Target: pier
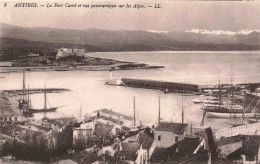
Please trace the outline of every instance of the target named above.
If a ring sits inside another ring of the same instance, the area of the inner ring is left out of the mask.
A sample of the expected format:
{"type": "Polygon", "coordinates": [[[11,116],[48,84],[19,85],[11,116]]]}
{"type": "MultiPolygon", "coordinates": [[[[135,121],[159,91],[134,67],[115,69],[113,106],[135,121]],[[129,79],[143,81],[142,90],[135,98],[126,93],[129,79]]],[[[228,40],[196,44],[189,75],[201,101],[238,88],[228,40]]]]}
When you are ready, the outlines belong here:
{"type": "MultiPolygon", "coordinates": [[[[45,88],[35,88],[31,89],[27,90],[29,89],[24,90],[27,92],[30,92],[30,94],[43,93],[43,92],[50,93],[58,93],[67,91],[71,91],[69,89],[59,88],[46,88],[46,91],[45,88]]],[[[3,90],[3,92],[10,94],[19,95],[23,94],[23,89],[15,89],[13,90],[3,90]]]]}
{"type": "Polygon", "coordinates": [[[189,93],[194,92],[198,92],[198,85],[194,84],[181,83],[171,82],[157,81],[153,80],[137,79],[126,78],[122,78],[121,81],[121,85],[130,87],[143,88],[161,90],[163,90],[167,92],[187,92],[189,93]]]}

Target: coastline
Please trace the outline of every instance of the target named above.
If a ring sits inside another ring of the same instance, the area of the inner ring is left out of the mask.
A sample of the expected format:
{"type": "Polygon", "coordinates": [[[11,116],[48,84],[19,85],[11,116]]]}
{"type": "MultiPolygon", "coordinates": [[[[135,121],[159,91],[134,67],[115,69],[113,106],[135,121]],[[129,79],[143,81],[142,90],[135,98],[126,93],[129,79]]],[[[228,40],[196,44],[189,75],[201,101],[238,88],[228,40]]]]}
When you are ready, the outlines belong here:
{"type": "Polygon", "coordinates": [[[46,60],[46,62],[45,63],[39,62],[35,62],[33,61],[43,57],[36,57],[30,58],[20,59],[13,61],[1,61],[4,62],[12,62],[12,66],[0,66],[0,73],[5,73],[20,72],[24,69],[27,71],[37,72],[52,71],[107,71],[111,70],[115,71],[124,70],[149,69],[153,69],[166,68],[163,66],[154,66],[144,63],[124,61],[121,61],[113,59],[96,57],[84,55],[85,56],[79,57],[71,56],[65,57],[61,59],[53,61],[48,61],[47,57],[43,55],[44,60],[46,60]]]}
{"type": "MultiPolygon", "coordinates": [[[[36,72],[55,71],[108,71],[112,69],[110,68],[115,66],[113,65],[97,65],[95,66],[79,66],[75,67],[67,66],[48,66],[30,67],[31,66],[25,67],[0,67],[0,73],[7,73],[22,72],[24,68],[27,71],[36,72]]],[[[123,70],[127,70],[146,69],[155,69],[166,68],[163,66],[152,66],[148,65],[140,67],[137,65],[129,67],[126,66],[128,65],[123,65],[127,67],[125,67],[114,69],[117,71],[123,70]]]]}

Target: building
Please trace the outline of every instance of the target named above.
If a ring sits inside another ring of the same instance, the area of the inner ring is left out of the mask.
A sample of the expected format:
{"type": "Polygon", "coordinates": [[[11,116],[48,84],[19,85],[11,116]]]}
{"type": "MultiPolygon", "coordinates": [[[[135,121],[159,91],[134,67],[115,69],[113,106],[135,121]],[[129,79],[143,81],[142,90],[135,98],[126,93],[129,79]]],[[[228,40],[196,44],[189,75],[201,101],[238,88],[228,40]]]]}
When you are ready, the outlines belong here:
{"type": "Polygon", "coordinates": [[[7,110],[0,110],[0,125],[3,126],[8,123],[12,123],[25,121],[27,119],[22,116],[13,111],[7,110]]]}
{"type": "Polygon", "coordinates": [[[114,137],[114,135],[115,137],[117,133],[116,132],[116,127],[114,125],[100,124],[95,124],[95,129],[93,134],[98,137],[104,139],[102,140],[109,139],[110,139],[114,137]]]}
{"type": "Polygon", "coordinates": [[[81,124],[80,123],[80,127],[76,128],[73,129],[73,142],[74,144],[77,139],[82,139],[86,141],[87,139],[93,135],[95,128],[95,122],[91,120],[85,122],[81,124]]]}
{"type": "Polygon", "coordinates": [[[0,67],[9,67],[13,66],[13,62],[5,61],[6,62],[3,61],[1,62],[0,63],[0,67]]]}
{"type": "Polygon", "coordinates": [[[127,127],[132,127],[132,124],[133,118],[129,116],[122,114],[119,113],[114,111],[111,109],[112,110],[106,109],[100,109],[102,110],[98,110],[93,113],[93,115],[97,117],[98,118],[102,117],[106,119],[110,119],[110,120],[120,124],[127,127]]]}
{"type": "Polygon", "coordinates": [[[225,138],[221,138],[218,142],[218,153],[220,158],[226,158],[232,153],[236,151],[241,148],[242,148],[242,140],[240,135],[236,135],[238,136],[227,137],[225,138]]]}
{"type": "Polygon", "coordinates": [[[147,150],[142,148],[142,147],[143,146],[138,143],[122,143],[122,149],[120,153],[120,156],[121,162],[134,163],[143,164],[147,164],[148,160],[148,154],[147,150]]]}
{"type": "Polygon", "coordinates": [[[169,147],[175,143],[176,143],[181,140],[184,139],[185,135],[188,134],[188,124],[176,123],[160,122],[158,125],[154,130],[154,134],[156,145],[156,147],[162,148],[166,148],[169,147]]]}
{"type": "Polygon", "coordinates": [[[61,49],[57,49],[56,52],[57,52],[56,59],[59,59],[64,57],[73,56],[84,56],[85,54],[85,49],[69,48],[59,48],[61,49]]]}
{"type": "Polygon", "coordinates": [[[245,163],[255,164],[260,162],[260,151],[259,153],[260,145],[260,136],[254,135],[236,135],[238,136],[225,137],[221,138],[218,142],[218,153],[220,158],[222,159],[235,160],[239,162],[240,163],[247,164],[245,163]]]}
{"type": "Polygon", "coordinates": [[[66,126],[64,125],[62,121],[54,119],[50,119],[46,117],[45,117],[42,119],[43,123],[42,121],[42,126],[44,126],[44,124],[50,125],[46,127],[48,127],[53,129],[54,131],[59,132],[63,131],[64,130],[66,126]]]}
{"type": "Polygon", "coordinates": [[[182,163],[193,158],[202,153],[204,153],[205,143],[204,139],[201,138],[196,136],[187,136],[182,140],[174,144],[167,148],[160,147],[156,147],[153,152],[149,161],[151,162],[149,163],[182,163]]]}

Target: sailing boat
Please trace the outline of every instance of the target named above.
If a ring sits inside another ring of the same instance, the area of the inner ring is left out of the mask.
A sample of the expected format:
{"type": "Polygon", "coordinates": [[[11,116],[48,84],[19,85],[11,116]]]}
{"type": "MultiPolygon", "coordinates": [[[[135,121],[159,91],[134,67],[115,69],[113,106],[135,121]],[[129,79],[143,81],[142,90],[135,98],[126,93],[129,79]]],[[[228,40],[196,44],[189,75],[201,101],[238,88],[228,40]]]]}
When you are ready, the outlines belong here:
{"type": "MultiPolygon", "coordinates": [[[[233,101],[231,107],[220,106],[222,105],[220,103],[217,109],[217,107],[202,107],[202,109],[206,111],[206,113],[207,117],[216,118],[229,118],[236,117],[234,118],[247,117],[254,117],[255,113],[249,110],[245,110],[242,108],[237,107],[233,105],[233,101]]],[[[221,95],[220,91],[219,92],[219,100],[221,103],[221,95]]],[[[220,90],[220,82],[219,83],[219,90],[220,90]]],[[[233,92],[233,88],[232,86],[232,90],[233,92]]]]}
{"type": "Polygon", "coordinates": [[[23,71],[23,88],[22,95],[19,100],[19,107],[18,105],[19,109],[23,109],[27,107],[28,103],[28,100],[26,99],[25,88],[26,88],[25,85],[25,68],[23,71]]]}
{"type": "Polygon", "coordinates": [[[48,112],[52,112],[57,111],[55,110],[59,107],[53,107],[47,108],[47,98],[46,91],[46,87],[45,85],[44,96],[44,108],[42,109],[33,109],[30,107],[29,106],[28,110],[33,113],[48,112]]]}
{"type": "Polygon", "coordinates": [[[23,113],[25,117],[33,117],[33,113],[28,110],[31,106],[30,93],[29,84],[28,87],[28,91],[27,96],[28,94],[27,101],[28,99],[27,107],[25,108],[23,108],[23,113]]]}

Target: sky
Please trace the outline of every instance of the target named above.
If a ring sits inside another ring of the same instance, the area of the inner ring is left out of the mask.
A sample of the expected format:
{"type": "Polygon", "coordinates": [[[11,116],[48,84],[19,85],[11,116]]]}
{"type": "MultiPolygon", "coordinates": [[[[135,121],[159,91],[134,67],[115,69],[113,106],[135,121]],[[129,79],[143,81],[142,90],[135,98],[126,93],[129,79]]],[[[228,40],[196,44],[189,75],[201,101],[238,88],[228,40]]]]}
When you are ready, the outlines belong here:
{"type": "MultiPolygon", "coordinates": [[[[122,4],[124,5],[129,4],[133,6],[135,4],[153,5],[160,2],[161,8],[159,9],[150,8],[140,9],[128,8],[118,9],[99,9],[77,8],[70,8],[66,7],[60,8],[48,8],[44,7],[32,8],[17,8],[13,7],[15,2],[8,2],[8,7],[3,7],[4,3],[0,1],[1,5],[0,22],[19,26],[32,27],[47,27],[69,29],[81,29],[81,30],[93,28],[115,30],[145,30],[168,31],[186,31],[194,29],[229,31],[238,31],[247,29],[252,30],[260,30],[260,2],[255,1],[245,2],[190,2],[176,1],[166,0],[162,1],[150,0],[98,0],[86,0],[82,1],[78,0],[66,0],[68,1],[57,0],[53,1],[49,0],[42,0],[37,3],[39,4],[53,4],[54,2],[76,4],[122,4]]],[[[16,2],[21,2],[17,0],[16,2]]]]}

